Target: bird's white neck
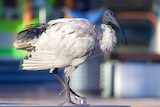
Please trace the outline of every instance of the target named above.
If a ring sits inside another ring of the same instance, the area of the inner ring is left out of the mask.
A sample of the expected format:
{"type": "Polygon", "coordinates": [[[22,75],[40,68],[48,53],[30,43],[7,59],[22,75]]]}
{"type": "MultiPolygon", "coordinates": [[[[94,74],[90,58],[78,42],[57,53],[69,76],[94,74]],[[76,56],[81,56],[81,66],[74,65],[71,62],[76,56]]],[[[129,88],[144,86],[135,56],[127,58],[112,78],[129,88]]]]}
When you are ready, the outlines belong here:
{"type": "Polygon", "coordinates": [[[114,29],[109,25],[103,24],[101,24],[102,32],[103,33],[102,38],[99,42],[100,46],[100,50],[101,49],[103,53],[107,54],[112,51],[115,46],[115,45],[117,42],[116,33],[114,29]]]}

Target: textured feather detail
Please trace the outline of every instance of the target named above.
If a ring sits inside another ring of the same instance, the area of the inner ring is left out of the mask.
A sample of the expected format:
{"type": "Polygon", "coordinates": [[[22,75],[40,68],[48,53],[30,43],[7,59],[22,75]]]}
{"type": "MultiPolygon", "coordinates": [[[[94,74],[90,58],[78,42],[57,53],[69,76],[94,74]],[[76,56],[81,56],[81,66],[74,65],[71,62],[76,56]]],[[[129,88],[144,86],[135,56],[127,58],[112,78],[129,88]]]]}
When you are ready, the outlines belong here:
{"type": "Polygon", "coordinates": [[[103,32],[103,37],[100,41],[100,45],[101,43],[100,47],[103,52],[103,53],[107,54],[111,52],[115,46],[117,42],[116,35],[116,33],[114,29],[112,29],[112,27],[108,25],[102,24],[101,25],[103,32]]]}
{"type": "MultiPolygon", "coordinates": [[[[88,20],[79,18],[75,19],[65,19],[65,18],[54,20],[51,21],[46,24],[41,24],[37,26],[31,26],[18,34],[20,36],[16,39],[20,41],[26,40],[24,41],[32,46],[36,48],[35,49],[31,51],[31,55],[25,57],[20,67],[24,70],[38,70],[54,68],[61,68],[65,67],[66,68],[71,67],[75,68],[81,64],[87,59],[92,56],[95,55],[103,53],[108,53],[112,50],[116,43],[116,34],[110,23],[114,22],[113,23],[113,24],[118,25],[115,18],[114,17],[110,11],[105,11],[104,16],[105,20],[103,20],[104,24],[102,24],[101,29],[98,28],[90,22],[88,20]]],[[[66,70],[69,72],[71,71],[66,70]]]]}
{"type": "Polygon", "coordinates": [[[28,56],[25,57],[20,66],[21,69],[24,70],[40,70],[54,68],[60,68],[66,66],[68,66],[69,63],[71,63],[71,59],[67,57],[63,57],[58,55],[55,55],[53,52],[49,51],[34,51],[36,52],[32,52],[32,54],[28,56]]]}
{"type": "Polygon", "coordinates": [[[15,42],[14,43],[15,48],[23,50],[32,51],[34,49],[34,45],[37,41],[39,37],[40,37],[42,33],[46,31],[46,29],[50,26],[47,24],[30,24],[32,25],[28,25],[26,29],[18,33],[18,35],[15,42]]]}
{"type": "Polygon", "coordinates": [[[35,38],[39,38],[39,37],[42,33],[46,31],[46,30],[49,25],[47,24],[40,24],[36,25],[34,24],[30,24],[32,25],[28,25],[26,29],[18,33],[17,40],[20,40],[26,42],[31,40],[35,38]]]}
{"type": "Polygon", "coordinates": [[[50,68],[49,64],[47,62],[46,64],[40,60],[34,59],[30,59],[33,57],[29,57],[31,58],[25,59],[20,63],[20,69],[23,70],[41,70],[50,68]]]}

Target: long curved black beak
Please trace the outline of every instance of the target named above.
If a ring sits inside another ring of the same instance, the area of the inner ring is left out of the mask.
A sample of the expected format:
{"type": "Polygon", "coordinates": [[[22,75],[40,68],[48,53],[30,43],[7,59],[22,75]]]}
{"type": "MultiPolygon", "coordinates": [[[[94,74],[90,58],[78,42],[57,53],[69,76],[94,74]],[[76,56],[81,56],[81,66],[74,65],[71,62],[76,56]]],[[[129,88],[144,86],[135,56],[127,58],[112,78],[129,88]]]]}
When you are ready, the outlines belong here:
{"type": "Polygon", "coordinates": [[[128,44],[126,36],[124,31],[122,27],[119,25],[119,27],[118,27],[121,33],[121,34],[123,37],[125,45],[127,45],[128,44]]]}
{"type": "Polygon", "coordinates": [[[127,43],[127,39],[123,29],[120,25],[116,19],[112,19],[112,22],[111,23],[118,29],[120,29],[118,30],[122,33],[121,34],[123,37],[125,45],[129,44],[127,43]]]}

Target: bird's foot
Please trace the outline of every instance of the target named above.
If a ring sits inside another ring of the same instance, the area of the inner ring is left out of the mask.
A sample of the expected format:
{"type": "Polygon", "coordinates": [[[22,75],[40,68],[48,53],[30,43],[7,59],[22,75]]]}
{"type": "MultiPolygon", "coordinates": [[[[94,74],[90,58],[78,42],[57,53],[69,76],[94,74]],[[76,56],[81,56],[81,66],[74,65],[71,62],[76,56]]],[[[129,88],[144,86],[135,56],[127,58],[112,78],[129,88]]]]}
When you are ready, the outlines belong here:
{"type": "MultiPolygon", "coordinates": [[[[71,89],[70,90],[71,94],[74,98],[76,100],[82,101],[86,101],[86,98],[81,96],[76,93],[71,89]]],[[[63,94],[66,90],[65,88],[59,93],[58,94],[59,96],[63,94]]]]}
{"type": "Polygon", "coordinates": [[[62,106],[89,106],[89,104],[82,102],[80,102],[80,104],[75,103],[71,101],[67,102],[69,101],[66,101],[57,105],[62,106]]]}
{"type": "Polygon", "coordinates": [[[71,101],[66,101],[60,104],[57,105],[64,106],[79,106],[80,104],[75,103],[71,101]]]}
{"type": "MultiPolygon", "coordinates": [[[[71,101],[68,101],[70,105],[89,105],[87,103],[87,99],[86,98],[81,96],[77,94],[72,90],[70,89],[71,94],[74,99],[80,102],[78,103],[80,104],[77,104],[71,101]]],[[[67,90],[65,88],[57,95],[61,95],[67,90]]],[[[67,102],[66,100],[64,103],[58,105],[64,105],[65,104],[66,106],[67,102]]]]}

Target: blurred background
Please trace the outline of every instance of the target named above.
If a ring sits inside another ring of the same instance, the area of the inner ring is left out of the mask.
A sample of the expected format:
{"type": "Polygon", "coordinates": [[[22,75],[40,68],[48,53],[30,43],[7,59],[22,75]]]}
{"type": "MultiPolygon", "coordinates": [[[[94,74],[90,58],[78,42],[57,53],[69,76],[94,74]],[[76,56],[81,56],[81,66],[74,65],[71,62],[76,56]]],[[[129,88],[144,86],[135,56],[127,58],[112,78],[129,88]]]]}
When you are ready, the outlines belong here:
{"type": "MultiPolygon", "coordinates": [[[[54,104],[59,97],[57,97],[59,90],[63,88],[53,74],[49,74],[49,70],[39,71],[19,71],[19,64],[22,59],[27,53],[23,51],[17,50],[13,47],[13,43],[16,37],[18,32],[24,29],[27,24],[45,23],[51,20],[59,18],[85,18],[100,27],[101,17],[105,9],[110,9],[114,11],[118,19],[126,34],[128,42],[126,47],[118,31],[117,33],[118,43],[114,50],[110,55],[106,55],[91,59],[82,64],[72,75],[70,84],[72,88],[83,95],[89,95],[91,99],[96,98],[105,100],[112,98],[153,98],[157,101],[160,97],[160,22],[160,0],[0,0],[0,101],[5,102],[25,102],[34,103],[40,101],[36,99],[41,99],[43,104],[44,100],[48,103],[54,104]]],[[[98,104],[100,103],[93,100],[91,104],[98,104]]],[[[63,76],[63,69],[60,69],[61,76],[63,76]]]]}

